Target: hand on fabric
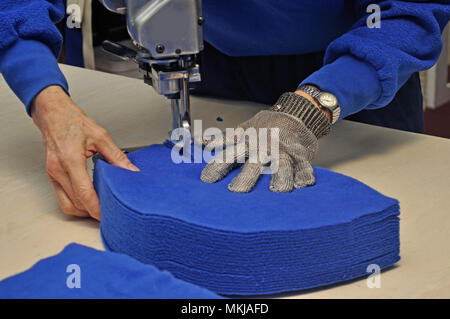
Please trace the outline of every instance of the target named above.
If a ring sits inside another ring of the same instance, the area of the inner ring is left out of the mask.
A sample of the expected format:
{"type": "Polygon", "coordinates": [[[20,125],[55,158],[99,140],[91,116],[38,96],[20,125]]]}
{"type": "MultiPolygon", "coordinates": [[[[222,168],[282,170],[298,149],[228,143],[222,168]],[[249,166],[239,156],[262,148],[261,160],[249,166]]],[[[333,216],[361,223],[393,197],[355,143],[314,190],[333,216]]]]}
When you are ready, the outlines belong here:
{"type": "Polygon", "coordinates": [[[100,221],[100,206],[98,198],[86,169],[86,159],[98,152],[110,163],[129,170],[138,171],[140,170],[130,162],[126,156],[114,143],[106,130],[101,127],[84,113],[70,98],[60,86],[50,86],[40,92],[33,101],[31,113],[34,122],[41,131],[46,146],[46,164],[47,176],[55,191],[60,205],[65,214],[83,217],[90,216],[100,221]]]}
{"type": "Polygon", "coordinates": [[[260,128],[267,128],[267,153],[269,161],[277,160],[271,153],[271,137],[270,133],[272,128],[278,128],[278,140],[279,146],[278,151],[278,170],[272,173],[270,190],[274,192],[289,192],[296,188],[301,188],[315,184],[315,177],[311,162],[318,149],[318,138],[329,133],[331,125],[326,115],[317,107],[310,103],[305,103],[302,98],[298,102],[298,96],[293,93],[286,93],[281,96],[279,101],[287,101],[291,103],[288,113],[275,111],[276,109],[262,111],[237,127],[244,129],[232,136],[224,136],[207,144],[208,149],[223,148],[222,162],[215,159],[206,165],[201,174],[201,181],[209,183],[213,183],[222,179],[234,168],[245,160],[241,171],[231,182],[228,186],[229,190],[240,193],[250,192],[259,179],[265,163],[260,160],[249,162],[249,141],[242,132],[253,127],[259,135],[260,128]],[[238,143],[244,143],[243,152],[236,151],[238,143]],[[231,150],[234,155],[231,161],[226,161],[227,155],[231,150]]]}

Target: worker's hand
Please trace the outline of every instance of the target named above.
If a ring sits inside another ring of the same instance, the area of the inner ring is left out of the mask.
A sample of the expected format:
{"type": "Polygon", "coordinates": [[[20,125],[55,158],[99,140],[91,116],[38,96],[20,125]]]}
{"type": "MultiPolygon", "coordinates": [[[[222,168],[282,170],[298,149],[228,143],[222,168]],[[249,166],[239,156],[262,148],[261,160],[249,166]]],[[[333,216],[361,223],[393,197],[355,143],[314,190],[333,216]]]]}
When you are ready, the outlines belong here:
{"type": "MultiPolygon", "coordinates": [[[[249,156],[252,152],[250,140],[244,137],[243,131],[253,127],[258,135],[257,141],[260,141],[260,128],[266,128],[268,134],[266,153],[271,161],[278,160],[278,170],[272,173],[270,190],[274,192],[289,192],[296,188],[306,187],[315,183],[315,177],[311,162],[318,149],[318,138],[329,133],[331,125],[327,115],[320,110],[317,105],[309,104],[300,106],[290,114],[280,111],[276,108],[259,112],[253,117],[237,127],[244,129],[232,136],[226,136],[220,137],[207,144],[207,150],[224,149],[223,153],[206,165],[201,174],[201,181],[209,183],[213,183],[222,179],[235,167],[244,162],[241,172],[228,184],[228,189],[234,192],[242,193],[251,191],[258,180],[263,169],[264,163],[259,155],[259,160],[249,161],[249,156]],[[278,158],[271,153],[271,138],[270,133],[272,128],[278,128],[278,158]],[[231,151],[233,155],[231,161],[226,161],[227,155],[231,151]],[[243,143],[240,148],[245,151],[239,151],[238,143],[243,143]]],[[[280,99],[293,99],[289,103],[299,98],[293,93],[283,95],[280,99]]],[[[296,106],[294,102],[289,110],[294,110],[296,106]]],[[[253,152],[259,152],[253,145],[253,152]]],[[[257,147],[261,147],[259,142],[257,147]]]]}
{"type": "Polygon", "coordinates": [[[31,112],[33,120],[42,133],[46,149],[46,164],[47,176],[54,188],[60,205],[64,213],[82,217],[92,217],[100,221],[100,206],[98,198],[86,169],[86,159],[98,152],[110,163],[126,169],[138,171],[138,168],[133,165],[122,151],[116,146],[107,132],[81,110],[59,86],[50,86],[39,93],[33,101],[31,112]]]}

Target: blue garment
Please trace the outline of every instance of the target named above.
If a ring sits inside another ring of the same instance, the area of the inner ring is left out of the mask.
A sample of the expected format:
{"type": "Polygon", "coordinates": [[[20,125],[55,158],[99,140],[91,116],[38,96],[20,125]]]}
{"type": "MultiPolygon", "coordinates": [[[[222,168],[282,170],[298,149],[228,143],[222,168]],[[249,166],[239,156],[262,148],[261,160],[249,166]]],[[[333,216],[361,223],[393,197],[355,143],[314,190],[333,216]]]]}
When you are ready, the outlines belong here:
{"type": "Polygon", "coordinates": [[[186,298],[193,299],[215,299],[220,297],[205,289],[182,281],[175,278],[169,273],[165,271],[161,271],[150,265],[145,265],[127,256],[115,253],[100,251],[74,243],[65,247],[63,251],[56,255],[42,260],[23,273],[10,277],[0,282],[0,298],[16,299],[21,298],[31,299],[40,298],[76,299],[119,298],[143,298],[166,299],[171,298],[182,299],[186,298]],[[79,273],[79,282],[75,277],[79,273]]]}
{"type": "Polygon", "coordinates": [[[355,114],[349,115],[346,119],[368,124],[391,128],[406,131],[417,133],[424,133],[424,123],[423,100],[419,73],[414,73],[398,91],[393,100],[385,107],[377,109],[372,109],[362,110],[355,114]]]}
{"type": "Polygon", "coordinates": [[[205,163],[176,164],[172,161],[170,145],[152,145],[128,155],[130,159],[142,171],[134,172],[111,165],[102,160],[97,161],[94,173],[94,182],[100,200],[102,213],[101,230],[105,245],[109,250],[126,254],[142,262],[155,265],[159,269],[168,270],[176,277],[220,294],[239,295],[269,294],[310,288],[347,280],[366,275],[369,264],[376,264],[383,269],[399,261],[399,208],[397,200],[387,197],[358,181],[346,176],[321,168],[315,168],[317,182],[314,186],[295,190],[291,193],[274,193],[269,190],[270,175],[262,176],[251,193],[239,194],[228,191],[227,184],[241,171],[237,168],[221,181],[213,184],[202,183],[200,175],[205,163]]]}
{"type": "Polygon", "coordinates": [[[342,107],[341,118],[365,109],[372,109],[386,106],[394,97],[396,92],[410,77],[414,72],[430,68],[438,58],[441,50],[441,32],[450,19],[450,0],[427,1],[421,0],[383,0],[379,1],[367,0],[232,0],[225,1],[204,0],[203,5],[206,23],[204,29],[206,40],[225,54],[236,56],[302,54],[326,50],[324,62],[326,66],[309,76],[301,84],[311,83],[336,95],[342,107]],[[381,29],[369,29],[365,22],[370,14],[366,12],[367,5],[377,3],[381,8],[381,29]]]}
{"type": "Polygon", "coordinates": [[[83,39],[82,32],[81,28],[70,28],[66,27],[65,32],[65,64],[80,67],[84,67],[83,46],[83,39]]]}
{"type": "MultiPolygon", "coordinates": [[[[229,99],[244,100],[273,105],[282,93],[294,91],[300,82],[322,67],[324,52],[311,53],[298,55],[252,56],[235,57],[226,55],[216,49],[205,41],[204,50],[199,54],[200,70],[202,81],[196,83],[191,93],[198,95],[220,97],[229,99]]],[[[414,73],[410,78],[397,92],[393,100],[384,108],[362,110],[345,118],[347,119],[369,124],[418,133],[424,133],[423,99],[418,72],[414,73]]]]}
{"type": "MultiPolygon", "coordinates": [[[[392,0],[377,1],[369,0],[265,0],[231,0],[227,1],[203,0],[203,10],[206,18],[205,39],[227,55],[253,55],[298,54],[326,50],[325,66],[306,79],[302,83],[311,83],[336,94],[342,106],[341,118],[361,110],[383,107],[391,101],[398,90],[414,72],[431,67],[438,58],[442,45],[440,34],[450,18],[450,0],[425,1],[421,0],[398,1],[392,0]],[[381,6],[381,29],[369,29],[366,25],[366,7],[375,2],[381,6]]],[[[59,52],[60,36],[52,23],[64,17],[62,1],[52,0],[3,0],[0,5],[0,70],[13,90],[27,107],[34,96],[43,88],[51,84],[58,84],[67,89],[67,84],[59,70],[54,58],[59,52]]]]}
{"type": "Polygon", "coordinates": [[[59,85],[68,92],[68,86],[67,81],[58,66],[56,58],[60,53],[62,41],[62,37],[54,23],[60,21],[64,16],[64,5],[62,0],[1,0],[0,5],[0,71],[8,84],[26,107],[28,114],[31,100],[43,89],[51,85],[59,85]]]}

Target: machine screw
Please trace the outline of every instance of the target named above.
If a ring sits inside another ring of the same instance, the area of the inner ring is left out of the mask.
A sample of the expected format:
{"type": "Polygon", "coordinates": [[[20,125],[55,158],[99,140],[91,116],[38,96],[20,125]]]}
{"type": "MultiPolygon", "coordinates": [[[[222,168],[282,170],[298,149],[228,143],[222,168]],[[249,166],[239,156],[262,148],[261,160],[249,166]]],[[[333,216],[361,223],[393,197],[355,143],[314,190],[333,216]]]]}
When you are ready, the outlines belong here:
{"type": "Polygon", "coordinates": [[[181,48],[180,50],[179,48],[175,50],[176,55],[177,54],[180,54],[181,52],[181,48]]]}
{"type": "Polygon", "coordinates": [[[156,52],[160,54],[164,52],[165,48],[163,45],[159,44],[156,46],[156,52]]]}
{"type": "Polygon", "coordinates": [[[198,25],[200,25],[200,26],[204,24],[205,21],[203,17],[201,15],[198,19],[198,25]]]}

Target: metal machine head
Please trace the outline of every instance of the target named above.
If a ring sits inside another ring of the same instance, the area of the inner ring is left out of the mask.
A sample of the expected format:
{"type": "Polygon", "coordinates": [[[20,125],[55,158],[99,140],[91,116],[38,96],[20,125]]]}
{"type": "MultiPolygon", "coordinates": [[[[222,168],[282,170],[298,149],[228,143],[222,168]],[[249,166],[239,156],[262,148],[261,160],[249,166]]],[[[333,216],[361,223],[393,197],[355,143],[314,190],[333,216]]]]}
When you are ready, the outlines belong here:
{"type": "Polygon", "coordinates": [[[114,12],[126,15],[128,31],[136,46],[136,50],[128,48],[122,45],[108,41],[103,42],[103,48],[107,51],[116,55],[123,59],[136,61],[144,75],[145,82],[153,86],[157,92],[171,99],[172,115],[172,129],[183,128],[190,130],[191,125],[189,95],[189,83],[200,81],[199,67],[196,61],[196,56],[203,48],[203,39],[202,26],[204,21],[201,8],[201,0],[100,0],[106,8],[114,12]]]}

